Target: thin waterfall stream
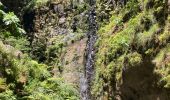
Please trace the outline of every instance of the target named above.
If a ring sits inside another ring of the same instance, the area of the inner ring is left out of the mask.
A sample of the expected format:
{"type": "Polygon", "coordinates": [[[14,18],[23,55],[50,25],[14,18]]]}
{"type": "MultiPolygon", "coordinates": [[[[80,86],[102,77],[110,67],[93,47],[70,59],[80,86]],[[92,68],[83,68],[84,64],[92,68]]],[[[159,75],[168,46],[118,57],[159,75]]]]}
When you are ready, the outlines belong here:
{"type": "Polygon", "coordinates": [[[86,48],[86,56],[85,61],[86,59],[85,66],[85,71],[83,76],[82,74],[80,81],[80,85],[81,99],[84,100],[89,100],[93,99],[91,97],[91,88],[90,86],[93,78],[94,70],[94,62],[95,50],[95,46],[94,46],[96,42],[97,38],[96,30],[97,30],[96,16],[95,7],[95,2],[94,0],[90,0],[89,2],[90,8],[88,15],[88,21],[89,27],[87,35],[88,38],[86,48]]]}

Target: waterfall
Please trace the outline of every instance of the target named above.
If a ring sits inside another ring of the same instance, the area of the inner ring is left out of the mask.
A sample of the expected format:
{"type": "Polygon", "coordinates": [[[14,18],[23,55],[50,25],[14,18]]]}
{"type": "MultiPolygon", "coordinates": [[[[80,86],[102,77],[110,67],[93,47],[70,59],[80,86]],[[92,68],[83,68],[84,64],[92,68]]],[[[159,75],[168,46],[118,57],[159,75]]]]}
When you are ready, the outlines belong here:
{"type": "Polygon", "coordinates": [[[91,89],[90,86],[93,78],[94,70],[94,62],[95,50],[95,46],[94,46],[96,42],[97,38],[96,30],[97,30],[96,16],[95,7],[95,2],[94,0],[90,0],[89,5],[90,5],[90,9],[88,15],[88,21],[89,27],[87,35],[88,39],[87,41],[86,52],[86,58],[85,67],[85,71],[84,76],[83,74],[81,79],[80,80],[81,99],[83,100],[91,100],[91,91],[90,93],[91,89]]]}

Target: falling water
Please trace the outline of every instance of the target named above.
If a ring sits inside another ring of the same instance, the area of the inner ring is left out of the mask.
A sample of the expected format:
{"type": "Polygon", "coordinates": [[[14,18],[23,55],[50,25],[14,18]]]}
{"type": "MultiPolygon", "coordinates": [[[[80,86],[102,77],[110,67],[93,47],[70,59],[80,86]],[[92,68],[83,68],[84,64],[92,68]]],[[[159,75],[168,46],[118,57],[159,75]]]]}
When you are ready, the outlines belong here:
{"type": "Polygon", "coordinates": [[[90,85],[93,77],[94,71],[94,62],[95,50],[95,46],[94,46],[96,42],[97,38],[96,32],[97,28],[96,19],[95,4],[95,1],[94,0],[90,0],[89,5],[91,6],[88,14],[88,21],[89,27],[87,35],[88,39],[87,41],[86,54],[85,72],[82,76],[80,80],[81,99],[84,100],[91,100],[91,96],[90,89],[91,91],[90,85]]]}

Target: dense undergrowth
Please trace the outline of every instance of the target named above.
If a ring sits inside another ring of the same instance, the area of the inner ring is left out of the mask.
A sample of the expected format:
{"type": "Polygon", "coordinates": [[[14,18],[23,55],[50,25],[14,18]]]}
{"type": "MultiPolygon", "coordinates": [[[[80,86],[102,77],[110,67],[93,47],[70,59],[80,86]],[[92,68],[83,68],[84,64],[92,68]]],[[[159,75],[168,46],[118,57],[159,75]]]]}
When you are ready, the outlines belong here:
{"type": "MultiPolygon", "coordinates": [[[[156,81],[156,87],[160,88],[169,89],[169,74],[168,76],[169,70],[169,47],[170,37],[169,24],[170,22],[168,14],[168,0],[129,0],[121,9],[118,4],[116,9],[120,9],[114,11],[108,23],[103,22],[107,24],[100,28],[98,32],[99,38],[96,44],[96,48],[98,49],[96,56],[96,70],[95,79],[93,87],[93,94],[96,99],[102,98],[106,98],[111,100],[116,99],[117,94],[123,98],[124,96],[123,92],[117,88],[123,86],[124,77],[124,73],[125,73],[135,68],[143,67],[143,64],[150,62],[154,63],[156,65],[146,65],[149,66],[154,67],[153,75],[157,75],[160,77],[156,81]]],[[[133,96],[135,97],[135,93],[132,97],[132,100],[134,99],[133,96]]],[[[128,97],[125,98],[128,99],[128,97]]]]}
{"type": "Polygon", "coordinates": [[[55,76],[53,76],[53,74],[50,69],[51,67],[45,64],[39,62],[31,58],[29,52],[31,51],[30,42],[26,36],[25,32],[21,27],[19,18],[12,12],[6,12],[4,11],[4,7],[1,3],[0,8],[0,24],[1,22],[0,29],[0,81],[0,99],[3,100],[78,100],[79,98],[77,90],[70,84],[65,83],[63,79],[59,77],[55,76]]]}

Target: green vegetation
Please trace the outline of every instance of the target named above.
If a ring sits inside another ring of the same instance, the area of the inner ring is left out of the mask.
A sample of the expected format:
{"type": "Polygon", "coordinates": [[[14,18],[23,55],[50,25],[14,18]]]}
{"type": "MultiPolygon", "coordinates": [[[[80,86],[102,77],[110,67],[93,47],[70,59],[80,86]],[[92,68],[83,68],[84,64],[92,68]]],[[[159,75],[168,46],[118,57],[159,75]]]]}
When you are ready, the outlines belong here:
{"type": "MultiPolygon", "coordinates": [[[[37,8],[39,8],[46,5],[49,0],[27,0],[25,3],[25,7],[22,8],[29,10],[33,10],[37,8]]],[[[24,1],[19,1],[22,2],[24,1]]]]}
{"type": "MultiPolygon", "coordinates": [[[[0,100],[79,100],[80,98],[79,87],[78,82],[74,84],[75,79],[77,81],[80,76],[76,74],[82,71],[83,68],[78,67],[83,65],[83,55],[85,45],[86,37],[85,33],[88,33],[88,20],[89,0],[85,1],[79,0],[18,0],[2,0],[2,2],[6,4],[6,8],[0,1],[0,82],[0,100]],[[65,82],[70,79],[73,84],[65,82]],[[75,77],[72,79],[69,77],[75,77]]],[[[150,100],[149,98],[156,95],[156,99],[164,100],[168,100],[170,99],[161,99],[169,93],[170,85],[170,16],[168,12],[168,0],[97,0],[95,8],[96,14],[96,19],[98,26],[98,39],[95,45],[96,49],[95,60],[95,68],[94,80],[91,87],[92,97],[96,100],[127,100],[139,100],[143,99],[150,100]]]]}
{"type": "MultiPolygon", "coordinates": [[[[96,61],[95,65],[96,70],[95,79],[92,92],[97,99],[102,98],[113,99],[116,91],[115,87],[122,85],[122,81],[124,77],[122,76],[125,72],[122,71],[129,71],[139,67],[143,67],[143,64],[150,62],[156,57],[157,52],[162,51],[162,48],[167,48],[166,45],[168,45],[170,33],[169,34],[168,28],[169,23],[167,20],[166,0],[145,0],[144,2],[140,0],[129,0],[126,5],[121,10],[118,6],[119,11],[113,13],[108,23],[104,26],[100,28],[98,32],[99,38],[96,44],[96,48],[98,49],[96,56],[96,61]],[[147,57],[148,61],[144,61],[147,57]]],[[[168,74],[169,72],[169,64],[166,64],[166,66],[162,65],[163,59],[165,60],[165,57],[155,60],[161,64],[155,65],[156,75],[161,75],[160,82],[156,82],[162,86],[168,88],[170,83],[168,74]]],[[[152,64],[147,66],[153,66],[152,64]]]]}
{"type": "MultiPolygon", "coordinates": [[[[78,100],[79,98],[78,92],[75,88],[75,87],[70,84],[65,83],[64,80],[59,77],[53,75],[50,70],[51,66],[49,66],[43,63],[39,63],[31,58],[29,54],[30,50],[31,50],[30,43],[27,39],[26,35],[24,34],[26,33],[21,27],[19,18],[12,12],[5,12],[2,10],[0,10],[0,22],[2,23],[0,26],[0,68],[0,99],[3,100],[78,100]]],[[[60,46],[56,48],[61,48],[60,44],[56,46],[60,46]]],[[[51,51],[48,53],[53,53],[51,48],[51,51]]],[[[55,51],[53,52],[57,52],[59,51],[55,51]]]]}

